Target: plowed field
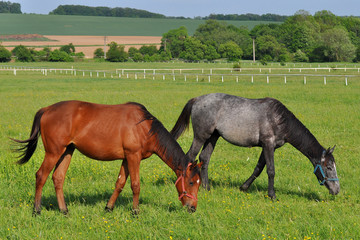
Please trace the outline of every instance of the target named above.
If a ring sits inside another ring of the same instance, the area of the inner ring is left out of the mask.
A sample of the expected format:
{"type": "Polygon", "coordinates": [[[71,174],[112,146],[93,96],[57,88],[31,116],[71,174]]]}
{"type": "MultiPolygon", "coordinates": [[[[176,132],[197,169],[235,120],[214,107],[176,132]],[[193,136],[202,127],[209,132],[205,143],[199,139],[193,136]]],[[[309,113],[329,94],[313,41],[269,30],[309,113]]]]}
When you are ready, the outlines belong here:
{"type": "Polygon", "coordinates": [[[69,36],[47,35],[42,36],[52,40],[50,41],[28,41],[24,40],[16,41],[6,41],[2,42],[3,46],[10,50],[19,45],[23,45],[29,47],[33,47],[37,50],[40,50],[45,47],[49,47],[53,50],[59,48],[64,45],[71,43],[75,46],[76,52],[83,52],[86,58],[92,58],[94,53],[95,49],[104,47],[104,43],[108,44],[113,41],[117,43],[125,46],[125,51],[131,47],[135,47],[139,48],[143,45],[152,45],[154,44],[159,46],[161,42],[161,37],[155,36],[95,36],[69,36]]]}

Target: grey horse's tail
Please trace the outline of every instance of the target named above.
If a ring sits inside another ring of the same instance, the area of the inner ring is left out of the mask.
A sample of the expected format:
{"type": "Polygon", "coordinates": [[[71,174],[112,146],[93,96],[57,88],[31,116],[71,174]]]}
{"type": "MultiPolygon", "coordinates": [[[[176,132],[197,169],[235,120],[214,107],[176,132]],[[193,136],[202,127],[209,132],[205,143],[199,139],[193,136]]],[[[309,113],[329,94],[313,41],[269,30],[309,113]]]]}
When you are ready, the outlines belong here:
{"type": "Polygon", "coordinates": [[[36,114],[33,122],[32,129],[30,134],[30,138],[24,140],[10,139],[18,143],[24,145],[15,150],[21,153],[19,157],[20,158],[16,163],[21,165],[28,162],[32,156],[36,149],[39,136],[40,136],[40,122],[41,118],[45,111],[45,109],[40,109],[36,114]]]}
{"type": "Polygon", "coordinates": [[[183,132],[187,129],[189,125],[192,108],[192,107],[196,100],[196,98],[192,98],[194,99],[190,99],[184,107],[175,125],[171,131],[170,132],[170,133],[175,139],[176,140],[180,137],[183,132]]]}

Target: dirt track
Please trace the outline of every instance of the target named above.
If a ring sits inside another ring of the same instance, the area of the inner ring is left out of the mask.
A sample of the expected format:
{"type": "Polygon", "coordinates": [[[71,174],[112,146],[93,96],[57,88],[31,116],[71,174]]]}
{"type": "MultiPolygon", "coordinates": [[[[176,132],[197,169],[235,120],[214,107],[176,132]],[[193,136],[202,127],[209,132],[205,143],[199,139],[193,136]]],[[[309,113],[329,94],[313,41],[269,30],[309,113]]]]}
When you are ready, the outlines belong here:
{"type": "MultiPolygon", "coordinates": [[[[47,35],[43,36],[53,41],[6,41],[2,42],[3,46],[10,50],[14,48],[5,46],[14,46],[21,45],[34,47],[37,50],[41,50],[43,47],[48,46],[53,50],[67,44],[72,43],[75,47],[76,52],[83,52],[86,58],[93,58],[93,54],[95,49],[104,47],[104,36],[67,36],[47,35]]],[[[131,47],[135,47],[139,48],[143,45],[152,44],[156,44],[160,45],[161,41],[161,37],[143,36],[106,36],[106,45],[113,41],[119,44],[125,45],[125,50],[131,47]]]]}

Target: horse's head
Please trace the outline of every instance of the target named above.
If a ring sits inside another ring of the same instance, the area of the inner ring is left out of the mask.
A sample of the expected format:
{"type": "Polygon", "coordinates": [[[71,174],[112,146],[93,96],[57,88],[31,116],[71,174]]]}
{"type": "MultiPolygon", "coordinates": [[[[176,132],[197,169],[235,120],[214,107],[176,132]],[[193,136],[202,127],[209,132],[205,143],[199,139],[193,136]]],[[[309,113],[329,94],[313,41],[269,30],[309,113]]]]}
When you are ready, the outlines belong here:
{"type": "Polygon", "coordinates": [[[181,201],[183,206],[187,206],[189,212],[194,212],[196,211],[197,203],[198,199],[197,198],[198,190],[201,183],[200,172],[200,168],[202,164],[202,163],[198,164],[195,162],[193,163],[189,163],[189,164],[183,174],[179,176],[179,177],[175,183],[179,196],[179,200],[181,201]]]}
{"type": "Polygon", "coordinates": [[[340,189],[339,179],[338,179],[337,175],[336,166],[334,158],[332,154],[334,150],[335,146],[332,149],[328,149],[323,151],[320,161],[316,163],[315,169],[314,172],[317,177],[320,184],[321,185],[325,185],[329,190],[330,194],[335,195],[339,193],[340,189]]]}

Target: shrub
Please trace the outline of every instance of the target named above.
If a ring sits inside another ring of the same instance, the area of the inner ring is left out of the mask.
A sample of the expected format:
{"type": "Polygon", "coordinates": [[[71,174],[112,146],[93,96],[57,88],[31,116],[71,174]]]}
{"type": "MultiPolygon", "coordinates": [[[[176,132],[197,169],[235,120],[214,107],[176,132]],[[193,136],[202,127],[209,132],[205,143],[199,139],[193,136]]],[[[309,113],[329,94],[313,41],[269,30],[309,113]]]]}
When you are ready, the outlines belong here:
{"type": "Polygon", "coordinates": [[[110,47],[106,55],[106,60],[107,60],[111,62],[124,62],[127,60],[128,56],[128,55],[124,50],[125,47],[122,45],[118,45],[117,43],[113,42],[112,41],[109,45],[110,47]]]}
{"type": "Polygon", "coordinates": [[[11,54],[12,56],[11,52],[4,47],[2,46],[0,46],[0,62],[9,62],[11,59],[11,54]]]}
{"type": "Polygon", "coordinates": [[[54,62],[73,62],[74,60],[70,55],[63,51],[57,49],[52,52],[51,52],[49,57],[49,61],[54,62]]]}
{"type": "Polygon", "coordinates": [[[31,62],[35,61],[35,59],[30,50],[24,46],[23,45],[19,45],[12,50],[12,54],[16,57],[16,61],[25,62],[31,62]]]}
{"type": "Polygon", "coordinates": [[[73,44],[71,42],[70,44],[62,46],[59,50],[62,51],[66,52],[68,54],[75,53],[75,48],[73,44]]]}
{"type": "Polygon", "coordinates": [[[104,52],[102,48],[97,48],[94,52],[94,58],[103,58],[104,56],[104,52]]]}

